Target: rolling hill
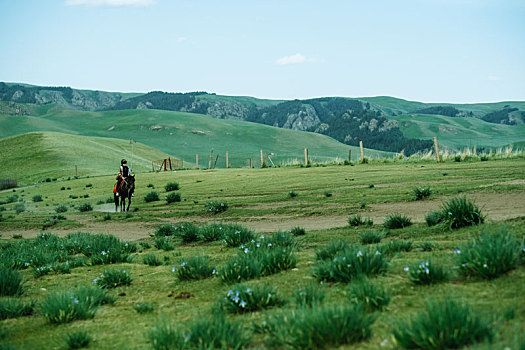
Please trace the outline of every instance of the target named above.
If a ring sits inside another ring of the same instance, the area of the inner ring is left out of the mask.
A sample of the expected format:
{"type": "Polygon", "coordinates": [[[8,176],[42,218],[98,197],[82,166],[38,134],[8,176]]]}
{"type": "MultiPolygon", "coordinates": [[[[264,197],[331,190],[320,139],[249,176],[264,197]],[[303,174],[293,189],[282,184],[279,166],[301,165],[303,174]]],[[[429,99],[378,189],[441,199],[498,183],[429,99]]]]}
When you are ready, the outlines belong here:
{"type": "MultiPolygon", "coordinates": [[[[73,135],[92,136],[126,140],[127,145],[131,139],[182,159],[194,166],[197,153],[200,167],[208,167],[209,152],[214,149],[214,162],[218,154],[217,167],[225,167],[225,153],[229,152],[229,164],[233,167],[248,166],[250,157],[255,166],[260,165],[260,150],[276,154],[270,157],[275,164],[291,162],[297,159],[302,162],[304,158],[303,148],[308,148],[311,161],[331,161],[337,158],[346,160],[350,148],[354,160],[359,158],[359,149],[345,145],[326,136],[313,133],[276,128],[255,123],[232,120],[222,120],[203,115],[157,110],[134,110],[91,112],[72,110],[58,106],[39,116],[0,116],[0,137],[6,137],[24,133],[39,131],[67,133],[73,135]]],[[[370,150],[366,150],[365,155],[369,157],[389,156],[391,153],[370,150]]]]}
{"type": "MultiPolygon", "coordinates": [[[[79,136],[53,132],[39,132],[37,133],[28,133],[0,139],[0,158],[2,166],[0,168],[0,178],[6,178],[17,179],[20,184],[27,184],[43,180],[47,178],[65,178],[76,176],[75,165],[77,166],[79,176],[90,176],[116,174],[122,158],[130,160],[130,144],[128,140],[100,137],[79,136]]],[[[137,172],[151,171],[151,161],[170,156],[153,148],[137,142],[133,147],[133,169],[137,172]]]]}
{"type": "MultiPolygon", "coordinates": [[[[432,137],[436,136],[443,145],[455,150],[461,150],[467,147],[494,148],[525,141],[524,123],[525,119],[525,101],[466,104],[425,103],[400,99],[386,96],[351,98],[331,97],[291,101],[258,99],[244,96],[222,96],[207,92],[169,93],[160,91],[130,94],[70,89],[66,87],[42,87],[12,83],[0,83],[0,107],[0,116],[27,116],[26,120],[19,119],[21,131],[36,131],[35,126],[46,124],[43,120],[32,120],[29,116],[40,116],[50,119],[66,110],[71,115],[77,115],[76,111],[85,111],[83,116],[95,111],[103,111],[116,113],[120,110],[133,110],[137,116],[143,110],[165,110],[190,113],[199,116],[208,115],[218,119],[248,121],[280,128],[314,132],[327,135],[345,144],[355,146],[362,140],[369,148],[397,152],[404,150],[407,155],[420,150],[429,150],[432,137]],[[501,128],[501,124],[510,124],[511,128],[501,128]],[[458,120],[442,119],[447,116],[458,120]],[[435,127],[440,122],[445,124],[441,127],[435,127]]],[[[82,131],[72,130],[65,124],[51,122],[42,130],[87,133],[82,131]]],[[[200,145],[202,138],[195,147],[200,154],[202,148],[211,148],[209,141],[205,146],[200,145]]],[[[188,143],[176,145],[185,147],[198,139],[194,139],[188,143]]],[[[96,136],[111,136],[97,131],[96,136]]],[[[163,143],[152,141],[152,146],[159,144],[164,147],[163,143]]],[[[0,131],[0,137],[5,137],[6,132],[0,131]]],[[[128,133],[125,137],[134,137],[128,133]]],[[[101,114],[105,117],[112,114],[101,114]]]]}

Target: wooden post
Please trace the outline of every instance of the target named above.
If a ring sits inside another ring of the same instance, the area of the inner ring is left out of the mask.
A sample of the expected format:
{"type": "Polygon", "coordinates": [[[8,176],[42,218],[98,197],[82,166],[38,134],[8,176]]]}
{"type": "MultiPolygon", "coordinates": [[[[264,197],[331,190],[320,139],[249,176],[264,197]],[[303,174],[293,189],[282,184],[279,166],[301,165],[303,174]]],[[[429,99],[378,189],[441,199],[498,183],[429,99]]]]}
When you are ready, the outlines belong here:
{"type": "Polygon", "coordinates": [[[226,152],[226,168],[229,168],[229,161],[228,152],[226,152]]]}
{"type": "Polygon", "coordinates": [[[350,148],[348,155],[348,161],[351,162],[351,150],[350,148]]]}
{"type": "Polygon", "coordinates": [[[78,176],[78,168],[76,164],[75,166],[75,176],[79,177],[78,176]]]}
{"type": "Polygon", "coordinates": [[[362,164],[364,160],[363,144],[363,142],[361,141],[359,142],[360,150],[360,158],[362,164]]]}
{"type": "Polygon", "coordinates": [[[305,162],[305,166],[308,165],[308,149],[306,148],[304,148],[304,154],[305,162]]]}
{"type": "Polygon", "coordinates": [[[209,164],[208,169],[211,169],[211,167],[213,156],[213,147],[210,152],[209,160],[209,164]]]}
{"type": "Polygon", "coordinates": [[[198,154],[196,154],[196,167],[198,170],[199,166],[199,161],[198,154]]]}
{"type": "Polygon", "coordinates": [[[261,148],[260,153],[260,157],[261,169],[263,166],[263,151],[261,148]]]}
{"type": "Polygon", "coordinates": [[[249,161],[249,166],[251,170],[252,167],[252,158],[250,158],[249,161]]]}
{"type": "Polygon", "coordinates": [[[440,162],[440,158],[438,146],[437,139],[436,137],[433,137],[434,146],[436,157],[436,159],[438,163],[440,162]]]}

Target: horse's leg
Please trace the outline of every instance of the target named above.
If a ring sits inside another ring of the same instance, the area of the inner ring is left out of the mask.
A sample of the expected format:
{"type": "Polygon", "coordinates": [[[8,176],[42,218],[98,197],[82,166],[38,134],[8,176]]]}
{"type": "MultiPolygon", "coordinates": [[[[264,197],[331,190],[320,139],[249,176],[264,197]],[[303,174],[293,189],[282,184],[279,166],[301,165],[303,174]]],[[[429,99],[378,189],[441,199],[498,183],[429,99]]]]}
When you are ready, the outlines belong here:
{"type": "Polygon", "coordinates": [[[115,211],[116,212],[118,212],[119,199],[118,196],[117,197],[115,193],[114,195],[115,211]]]}
{"type": "Polygon", "coordinates": [[[129,212],[130,205],[131,203],[131,193],[128,197],[128,203],[126,211],[129,212]]]}

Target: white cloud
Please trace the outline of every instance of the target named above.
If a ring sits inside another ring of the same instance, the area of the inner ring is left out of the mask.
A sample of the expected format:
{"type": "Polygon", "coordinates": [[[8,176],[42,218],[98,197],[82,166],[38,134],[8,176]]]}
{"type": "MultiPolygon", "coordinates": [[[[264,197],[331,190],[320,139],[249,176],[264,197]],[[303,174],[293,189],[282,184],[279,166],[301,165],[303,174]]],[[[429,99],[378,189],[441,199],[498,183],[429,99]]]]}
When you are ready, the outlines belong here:
{"type": "Polygon", "coordinates": [[[498,76],[489,76],[486,78],[490,81],[499,81],[502,79],[498,76]]]}
{"type": "Polygon", "coordinates": [[[318,61],[316,59],[307,57],[299,53],[293,55],[287,56],[280,58],[275,61],[275,64],[282,65],[296,64],[309,63],[313,63],[318,61]]]}
{"type": "Polygon", "coordinates": [[[176,40],[177,43],[181,43],[187,40],[187,38],[185,37],[178,37],[176,40]]]}
{"type": "Polygon", "coordinates": [[[147,7],[156,4],[156,1],[152,0],[66,0],[66,6],[75,6],[98,7],[147,7]]]}

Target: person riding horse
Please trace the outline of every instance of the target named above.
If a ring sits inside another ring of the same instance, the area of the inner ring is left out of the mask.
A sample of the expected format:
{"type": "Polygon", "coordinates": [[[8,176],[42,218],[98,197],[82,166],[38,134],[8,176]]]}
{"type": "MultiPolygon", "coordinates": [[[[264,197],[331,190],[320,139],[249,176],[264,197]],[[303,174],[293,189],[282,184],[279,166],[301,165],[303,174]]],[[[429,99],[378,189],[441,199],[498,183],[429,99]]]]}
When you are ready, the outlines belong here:
{"type": "Polygon", "coordinates": [[[123,181],[127,181],[126,180],[130,175],[131,171],[127,165],[127,160],[122,158],[121,162],[121,166],[119,168],[117,178],[116,176],[117,183],[115,187],[114,192],[118,197],[119,195],[119,191],[123,181]]]}

